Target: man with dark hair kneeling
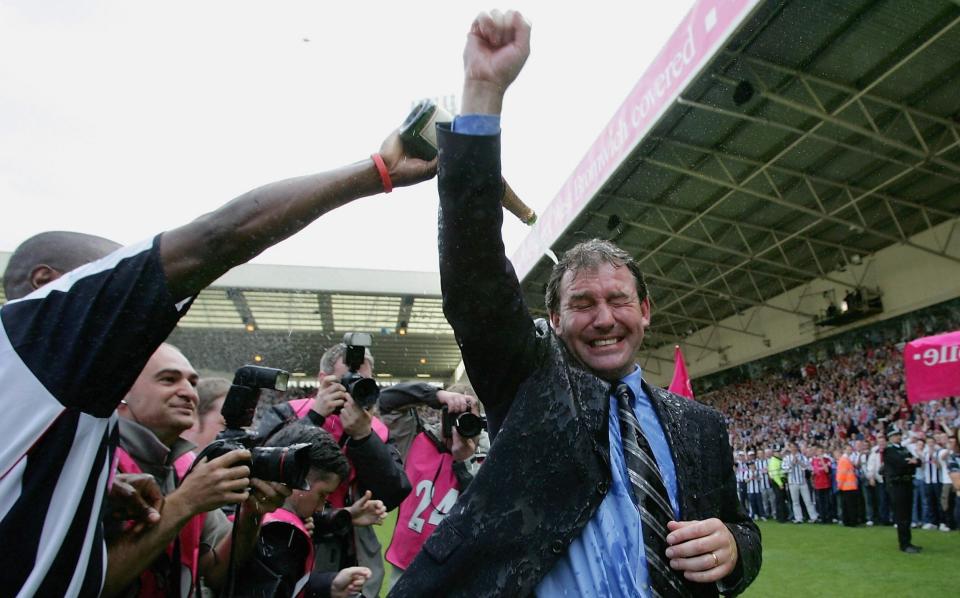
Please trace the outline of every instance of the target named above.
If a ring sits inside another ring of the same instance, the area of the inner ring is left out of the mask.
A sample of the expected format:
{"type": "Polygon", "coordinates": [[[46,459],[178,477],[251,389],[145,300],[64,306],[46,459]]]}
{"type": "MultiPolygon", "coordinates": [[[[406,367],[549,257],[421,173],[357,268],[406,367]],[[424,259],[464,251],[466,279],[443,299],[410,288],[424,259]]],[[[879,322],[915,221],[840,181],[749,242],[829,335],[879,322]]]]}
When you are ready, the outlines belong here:
{"type": "MultiPolygon", "coordinates": [[[[330,434],[322,429],[307,424],[295,422],[286,426],[267,441],[266,446],[287,446],[303,443],[309,444],[309,471],[306,477],[308,490],[294,490],[280,509],[264,517],[252,567],[248,567],[241,575],[237,596],[277,597],[300,596],[307,598],[324,597],[343,598],[358,593],[372,573],[365,567],[349,567],[336,572],[312,572],[314,561],[312,534],[314,513],[322,511],[327,498],[349,474],[349,464],[330,434]]],[[[380,523],[386,515],[382,501],[371,500],[368,493],[347,510],[354,526],[363,526],[380,523]]]]}

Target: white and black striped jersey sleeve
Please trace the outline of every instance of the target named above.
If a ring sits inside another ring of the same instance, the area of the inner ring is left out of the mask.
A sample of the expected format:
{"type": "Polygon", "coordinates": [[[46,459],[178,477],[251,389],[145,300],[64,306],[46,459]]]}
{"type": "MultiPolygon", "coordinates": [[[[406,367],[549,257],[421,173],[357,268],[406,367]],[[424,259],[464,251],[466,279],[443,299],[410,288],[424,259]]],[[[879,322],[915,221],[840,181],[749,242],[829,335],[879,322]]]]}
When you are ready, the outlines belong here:
{"type": "Polygon", "coordinates": [[[77,269],[21,299],[8,302],[0,311],[3,329],[10,347],[18,359],[60,404],[100,417],[109,417],[121,397],[132,384],[153,352],[169,334],[185,309],[178,309],[168,291],[159,255],[159,236],[152,240],[121,249],[102,259],[77,269]]]}
{"type": "Polygon", "coordinates": [[[100,520],[104,494],[111,473],[112,455],[117,439],[115,408],[160,343],[168,336],[190,301],[177,306],[168,289],[159,257],[159,237],[121,250],[67,274],[31,294],[0,307],[0,430],[0,536],[7,547],[0,552],[0,594],[30,596],[97,596],[102,583],[106,559],[100,520]]]}

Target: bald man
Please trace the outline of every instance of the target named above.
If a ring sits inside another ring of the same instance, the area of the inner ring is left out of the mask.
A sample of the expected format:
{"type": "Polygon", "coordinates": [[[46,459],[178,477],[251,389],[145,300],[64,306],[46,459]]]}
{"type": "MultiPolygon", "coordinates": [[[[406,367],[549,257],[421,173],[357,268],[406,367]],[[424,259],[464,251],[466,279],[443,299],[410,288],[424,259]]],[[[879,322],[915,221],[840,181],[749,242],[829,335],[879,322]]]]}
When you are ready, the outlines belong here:
{"type": "Polygon", "coordinates": [[[6,595],[68,596],[97,596],[102,588],[106,557],[99,514],[113,473],[112,458],[117,442],[117,406],[151,356],[186,311],[195,295],[222,274],[305,227],[323,214],[356,199],[428,179],[435,174],[437,164],[405,157],[397,134],[391,134],[373,157],[331,171],[275,182],[253,190],[187,224],[126,248],[97,236],[60,232],[43,233],[24,242],[12,255],[3,280],[9,302],[0,309],[0,435],[0,535],[11,549],[0,551],[0,587],[6,595]]]}

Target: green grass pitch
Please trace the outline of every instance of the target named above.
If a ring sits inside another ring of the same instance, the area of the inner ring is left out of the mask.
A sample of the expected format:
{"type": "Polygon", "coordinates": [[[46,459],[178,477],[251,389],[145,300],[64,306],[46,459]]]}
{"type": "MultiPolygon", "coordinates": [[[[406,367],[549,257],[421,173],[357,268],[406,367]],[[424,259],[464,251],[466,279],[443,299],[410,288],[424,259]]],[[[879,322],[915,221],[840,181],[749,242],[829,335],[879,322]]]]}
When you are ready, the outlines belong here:
{"type": "MultiPolygon", "coordinates": [[[[913,542],[923,547],[923,553],[916,555],[904,554],[897,550],[896,530],[892,527],[847,528],[837,525],[786,524],[760,522],[763,541],[763,564],[760,574],[743,596],[750,598],[782,597],[897,598],[959,596],[960,592],[960,532],[913,530],[913,542]]],[[[396,511],[376,530],[385,552],[396,521],[396,511]]],[[[380,596],[386,596],[386,583],[380,596]]],[[[388,562],[386,580],[391,572],[388,562]]]]}

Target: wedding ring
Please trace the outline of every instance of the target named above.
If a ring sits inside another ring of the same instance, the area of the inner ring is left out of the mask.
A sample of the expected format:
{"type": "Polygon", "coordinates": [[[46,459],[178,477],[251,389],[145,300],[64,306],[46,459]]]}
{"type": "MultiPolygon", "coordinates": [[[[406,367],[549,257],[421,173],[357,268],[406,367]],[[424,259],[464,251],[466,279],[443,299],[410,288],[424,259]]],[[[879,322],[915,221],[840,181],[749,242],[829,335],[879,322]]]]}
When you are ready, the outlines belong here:
{"type": "Polygon", "coordinates": [[[713,557],[714,561],[714,567],[718,567],[719,565],[719,560],[715,552],[711,552],[710,555],[713,557]]]}

